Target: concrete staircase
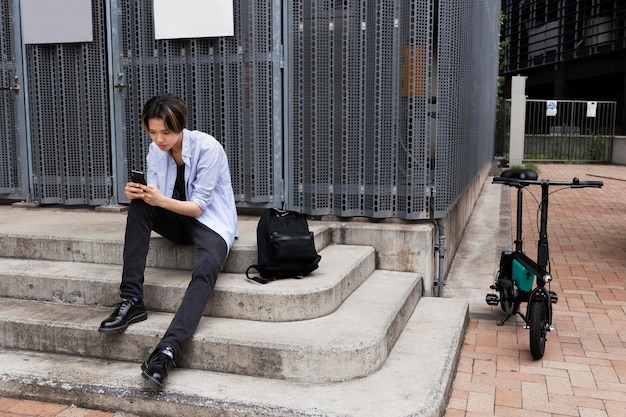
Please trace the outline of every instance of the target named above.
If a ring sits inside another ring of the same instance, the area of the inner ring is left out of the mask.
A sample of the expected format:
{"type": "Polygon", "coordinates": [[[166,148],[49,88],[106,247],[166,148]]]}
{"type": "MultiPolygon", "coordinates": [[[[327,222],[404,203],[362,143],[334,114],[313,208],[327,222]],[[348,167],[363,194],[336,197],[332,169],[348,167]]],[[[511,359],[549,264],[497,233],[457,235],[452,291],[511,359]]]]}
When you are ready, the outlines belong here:
{"type": "MultiPolygon", "coordinates": [[[[192,248],[175,246],[155,235],[152,240],[145,280],[145,301],[150,313],[146,321],[132,325],[123,334],[105,335],[96,330],[117,303],[126,215],[118,213],[104,213],[81,209],[26,209],[0,205],[0,395],[73,404],[84,407],[121,411],[143,416],[442,416],[467,321],[468,303],[464,300],[422,297],[424,280],[418,273],[379,269],[381,249],[366,245],[373,240],[347,244],[345,236],[362,225],[310,221],[322,259],[318,270],[302,280],[283,280],[260,286],[245,279],[245,268],[256,261],[255,217],[240,217],[240,236],[230,253],[203,318],[182,359],[171,372],[164,390],[157,391],[141,377],[139,367],[165,331],[188,284],[193,257],[192,248]]],[[[408,232],[404,225],[376,225],[378,234],[397,241],[408,232]]]]}

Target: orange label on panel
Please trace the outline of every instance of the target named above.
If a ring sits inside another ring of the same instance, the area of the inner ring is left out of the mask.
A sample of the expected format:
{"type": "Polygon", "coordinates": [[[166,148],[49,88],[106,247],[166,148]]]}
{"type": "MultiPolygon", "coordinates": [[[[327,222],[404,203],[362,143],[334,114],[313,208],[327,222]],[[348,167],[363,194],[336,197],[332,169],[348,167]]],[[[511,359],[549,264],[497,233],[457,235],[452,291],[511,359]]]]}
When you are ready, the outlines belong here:
{"type": "Polygon", "coordinates": [[[426,96],[426,81],[427,77],[426,70],[426,59],[424,47],[417,45],[403,46],[403,53],[402,76],[403,82],[402,91],[402,95],[406,97],[421,96],[426,96]]]}

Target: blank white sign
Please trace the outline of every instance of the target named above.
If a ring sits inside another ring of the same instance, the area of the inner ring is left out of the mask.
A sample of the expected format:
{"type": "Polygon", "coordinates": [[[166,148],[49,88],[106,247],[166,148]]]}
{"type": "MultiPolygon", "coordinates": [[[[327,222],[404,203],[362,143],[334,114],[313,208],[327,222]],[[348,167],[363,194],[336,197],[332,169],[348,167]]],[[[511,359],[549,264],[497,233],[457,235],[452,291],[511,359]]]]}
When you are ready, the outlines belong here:
{"type": "Polygon", "coordinates": [[[169,39],[234,36],[233,0],[154,0],[154,23],[155,39],[169,39]]]}
{"type": "Polygon", "coordinates": [[[91,0],[20,0],[20,9],[23,41],[27,44],[42,44],[88,42],[93,42],[92,9],[91,0]]]}

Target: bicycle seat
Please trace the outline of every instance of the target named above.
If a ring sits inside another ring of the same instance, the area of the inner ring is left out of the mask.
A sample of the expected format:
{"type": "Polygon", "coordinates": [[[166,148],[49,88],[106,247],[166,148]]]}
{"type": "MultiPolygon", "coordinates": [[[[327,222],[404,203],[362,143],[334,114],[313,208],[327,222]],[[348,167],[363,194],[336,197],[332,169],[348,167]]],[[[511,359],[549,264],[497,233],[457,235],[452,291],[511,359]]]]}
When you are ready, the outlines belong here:
{"type": "Polygon", "coordinates": [[[535,171],[526,169],[521,170],[515,169],[509,169],[511,170],[506,170],[502,172],[499,176],[503,178],[508,178],[522,180],[535,180],[538,178],[538,174],[535,171]]]}

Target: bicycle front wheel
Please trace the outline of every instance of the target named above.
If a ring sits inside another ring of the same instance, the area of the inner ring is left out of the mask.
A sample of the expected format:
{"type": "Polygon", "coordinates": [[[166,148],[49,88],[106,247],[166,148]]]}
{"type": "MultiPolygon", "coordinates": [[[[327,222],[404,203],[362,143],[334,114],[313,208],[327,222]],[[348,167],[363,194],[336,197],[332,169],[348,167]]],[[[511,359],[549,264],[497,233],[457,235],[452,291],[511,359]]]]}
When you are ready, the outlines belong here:
{"type": "Polygon", "coordinates": [[[546,303],[543,299],[543,297],[537,297],[530,300],[528,316],[528,324],[530,332],[530,348],[532,356],[536,360],[540,359],[543,357],[547,340],[548,320],[548,313],[546,303]]]}

